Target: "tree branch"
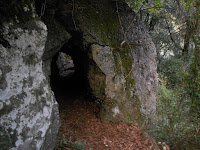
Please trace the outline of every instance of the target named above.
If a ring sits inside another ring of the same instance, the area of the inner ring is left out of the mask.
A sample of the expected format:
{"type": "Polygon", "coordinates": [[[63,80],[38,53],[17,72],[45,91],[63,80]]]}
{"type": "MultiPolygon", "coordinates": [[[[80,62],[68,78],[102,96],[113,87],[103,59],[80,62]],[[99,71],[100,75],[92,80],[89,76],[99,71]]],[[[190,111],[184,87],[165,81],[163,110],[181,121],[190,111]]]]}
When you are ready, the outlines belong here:
{"type": "Polygon", "coordinates": [[[177,43],[174,39],[172,33],[170,29],[169,24],[165,18],[166,25],[167,23],[167,28],[169,32],[171,41],[174,43],[175,47],[181,50],[183,50],[179,44],[177,44],[177,43]]]}

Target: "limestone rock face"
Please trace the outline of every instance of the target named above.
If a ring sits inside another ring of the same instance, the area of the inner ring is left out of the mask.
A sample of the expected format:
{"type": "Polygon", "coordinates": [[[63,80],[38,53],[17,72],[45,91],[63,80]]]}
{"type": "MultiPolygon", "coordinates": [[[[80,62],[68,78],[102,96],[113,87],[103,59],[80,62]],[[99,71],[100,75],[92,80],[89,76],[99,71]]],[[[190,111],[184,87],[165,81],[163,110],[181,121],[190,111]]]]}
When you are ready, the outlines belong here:
{"type": "Polygon", "coordinates": [[[47,11],[46,12],[43,18],[44,18],[43,20],[46,26],[47,26],[48,32],[47,40],[45,44],[45,49],[44,53],[42,57],[43,63],[43,69],[48,80],[51,73],[51,62],[52,58],[60,49],[70,38],[71,37],[69,33],[65,30],[63,26],[62,26],[57,22],[52,14],[48,14],[50,13],[47,11]]]}
{"type": "MultiPolygon", "coordinates": [[[[104,101],[103,102],[100,114],[100,118],[110,121],[123,121],[138,124],[143,124],[148,119],[153,117],[156,107],[156,89],[157,85],[156,62],[156,49],[145,27],[133,11],[128,7],[124,1],[119,1],[117,6],[116,1],[98,0],[87,0],[83,1],[77,1],[73,7],[70,2],[66,1],[63,5],[59,5],[53,12],[57,13],[58,19],[62,25],[59,24],[49,10],[50,6],[46,8],[42,23],[35,13],[29,13],[28,18],[29,21],[23,24],[17,20],[18,23],[4,24],[0,38],[0,137],[0,145],[3,149],[36,150],[34,149],[50,150],[54,148],[57,133],[59,125],[58,106],[53,93],[49,85],[50,66],[52,57],[58,52],[63,45],[68,44],[68,48],[73,45],[76,48],[80,48],[79,52],[76,56],[85,60],[82,65],[88,79],[88,85],[90,86],[92,94],[104,101]],[[33,17],[31,20],[29,14],[33,17]],[[83,57],[78,55],[84,54],[83,57]],[[2,36],[4,41],[2,42],[2,36]]],[[[72,61],[66,64],[69,68],[73,67],[72,61]]],[[[42,3],[38,0],[37,3],[42,3]]],[[[25,11],[20,14],[25,14],[25,11]]]]}
{"type": "Polygon", "coordinates": [[[117,95],[118,91],[118,89],[117,91],[119,84],[117,83],[122,83],[124,82],[122,77],[117,74],[116,69],[115,62],[112,50],[113,49],[108,46],[105,46],[105,47],[98,45],[95,44],[91,45],[92,58],[99,68],[103,73],[105,76],[105,93],[106,97],[110,98],[114,98],[117,95]]]}
{"type": "Polygon", "coordinates": [[[38,149],[53,149],[55,142],[56,133],[57,133],[59,125],[58,106],[50,87],[44,74],[43,67],[42,56],[44,52],[46,39],[47,39],[47,28],[45,24],[38,19],[34,19],[20,26],[17,24],[4,24],[3,31],[3,37],[9,44],[8,48],[0,44],[0,68],[1,72],[0,87],[0,129],[1,139],[5,139],[0,142],[0,148],[7,149],[33,150],[38,149]]]}
{"type": "MultiPolygon", "coordinates": [[[[66,14],[60,18],[65,26],[71,26],[70,30],[73,30],[71,25],[74,25],[74,30],[81,32],[83,44],[85,48],[89,48],[89,56],[90,58],[88,76],[88,80],[93,94],[104,101],[100,116],[102,119],[122,121],[139,124],[142,124],[152,118],[156,109],[156,98],[157,76],[156,49],[144,25],[139,18],[124,1],[117,1],[93,0],[88,0],[83,2],[77,2],[77,6],[85,9],[73,9],[74,17],[72,22],[66,22],[67,18],[70,14],[66,14]],[[146,118],[146,120],[142,119],[146,118]]],[[[70,4],[66,4],[65,8],[71,5],[70,4]]]]}

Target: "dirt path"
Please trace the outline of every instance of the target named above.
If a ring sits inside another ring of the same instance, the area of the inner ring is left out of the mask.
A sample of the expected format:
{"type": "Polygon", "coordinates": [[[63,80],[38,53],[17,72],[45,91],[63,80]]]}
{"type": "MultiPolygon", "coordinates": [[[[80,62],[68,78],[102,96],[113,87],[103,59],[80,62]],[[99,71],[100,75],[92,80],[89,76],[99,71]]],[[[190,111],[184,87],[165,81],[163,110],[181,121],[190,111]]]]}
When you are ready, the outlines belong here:
{"type": "Polygon", "coordinates": [[[60,114],[61,124],[58,137],[56,149],[59,150],[117,150],[154,150],[156,149],[153,144],[141,130],[137,127],[133,125],[129,125],[124,123],[118,123],[102,122],[97,116],[99,109],[98,105],[94,103],[82,103],[78,101],[71,105],[63,104],[65,103],[60,104],[60,114]]]}

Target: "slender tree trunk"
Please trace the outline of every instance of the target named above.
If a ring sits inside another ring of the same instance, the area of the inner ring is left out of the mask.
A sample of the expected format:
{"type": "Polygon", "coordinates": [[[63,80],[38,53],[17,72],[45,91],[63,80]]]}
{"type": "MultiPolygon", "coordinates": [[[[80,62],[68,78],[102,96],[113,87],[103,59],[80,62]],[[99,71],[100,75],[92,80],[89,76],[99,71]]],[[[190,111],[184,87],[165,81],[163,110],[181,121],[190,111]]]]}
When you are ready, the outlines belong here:
{"type": "Polygon", "coordinates": [[[188,54],[189,48],[190,40],[192,33],[191,35],[190,23],[191,22],[187,21],[186,26],[184,40],[184,41],[183,55],[185,58],[188,54]]]}

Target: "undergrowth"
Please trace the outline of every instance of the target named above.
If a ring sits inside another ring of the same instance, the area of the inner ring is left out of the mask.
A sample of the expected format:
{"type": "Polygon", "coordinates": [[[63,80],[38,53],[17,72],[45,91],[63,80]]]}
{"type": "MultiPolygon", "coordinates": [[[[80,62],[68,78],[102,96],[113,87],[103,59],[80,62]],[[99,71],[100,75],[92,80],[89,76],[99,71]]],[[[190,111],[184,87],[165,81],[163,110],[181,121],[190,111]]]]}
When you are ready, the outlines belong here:
{"type": "Polygon", "coordinates": [[[60,143],[59,146],[60,148],[67,147],[71,149],[72,150],[85,150],[84,145],[85,147],[86,142],[84,141],[80,141],[70,142],[66,140],[68,139],[64,138],[60,143]]]}
{"type": "Polygon", "coordinates": [[[197,107],[193,107],[193,103],[192,98],[190,93],[191,89],[191,82],[192,84],[191,77],[189,81],[187,77],[191,76],[187,64],[183,61],[179,59],[171,59],[165,61],[162,65],[163,68],[160,68],[158,92],[157,103],[157,109],[154,122],[154,128],[152,129],[155,137],[162,142],[166,142],[169,144],[171,149],[188,149],[195,150],[200,147],[200,139],[199,128],[200,122],[198,114],[193,110],[197,107]]]}

